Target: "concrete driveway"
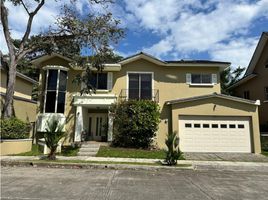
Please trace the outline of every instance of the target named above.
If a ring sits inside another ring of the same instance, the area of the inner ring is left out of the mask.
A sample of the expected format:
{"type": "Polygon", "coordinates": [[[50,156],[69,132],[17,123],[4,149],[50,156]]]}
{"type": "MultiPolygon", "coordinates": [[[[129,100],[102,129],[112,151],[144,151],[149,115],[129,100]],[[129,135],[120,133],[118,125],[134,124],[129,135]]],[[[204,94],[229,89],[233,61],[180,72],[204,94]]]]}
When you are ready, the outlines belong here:
{"type": "Polygon", "coordinates": [[[190,160],[209,161],[229,161],[248,162],[268,162],[268,157],[265,156],[260,154],[246,153],[193,153],[187,152],[189,153],[184,153],[184,156],[186,160],[190,160]]]}
{"type": "Polygon", "coordinates": [[[225,199],[232,200],[247,199],[262,200],[267,198],[268,192],[267,183],[268,185],[268,173],[258,172],[250,172],[202,171],[185,170],[173,172],[163,172],[131,170],[120,170],[80,169],[63,169],[33,168],[17,167],[13,168],[7,167],[2,167],[1,181],[1,199],[53,199],[57,200],[74,199],[90,199],[132,200],[141,199],[152,200],[165,199],[169,200],[176,199],[181,199],[185,200],[190,199],[204,200],[209,199],[225,199]]]}

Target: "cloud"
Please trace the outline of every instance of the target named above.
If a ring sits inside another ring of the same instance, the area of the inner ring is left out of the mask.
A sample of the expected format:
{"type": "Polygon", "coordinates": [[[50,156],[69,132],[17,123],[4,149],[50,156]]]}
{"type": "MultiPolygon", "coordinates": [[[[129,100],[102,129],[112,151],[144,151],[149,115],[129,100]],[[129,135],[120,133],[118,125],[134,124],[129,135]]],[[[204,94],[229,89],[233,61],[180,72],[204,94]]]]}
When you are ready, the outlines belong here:
{"type": "Polygon", "coordinates": [[[268,18],[268,0],[261,0],[252,2],[245,0],[227,0],[223,1],[219,0],[210,0],[206,1],[196,0],[184,0],[180,1],[174,0],[168,0],[164,3],[160,0],[144,0],[130,1],[124,0],[125,9],[134,16],[139,23],[139,29],[150,30],[153,34],[157,34],[161,36],[159,41],[149,46],[142,47],[144,49],[156,56],[162,58],[170,55],[176,57],[173,55],[195,55],[199,53],[207,53],[213,59],[218,59],[232,62],[236,65],[246,65],[249,60],[257,41],[255,35],[251,36],[251,28],[256,20],[264,17],[268,18]]]}
{"type": "Polygon", "coordinates": [[[235,67],[241,66],[242,67],[247,67],[250,60],[253,54],[259,38],[253,37],[255,38],[244,38],[234,39],[227,43],[220,43],[215,46],[210,52],[210,55],[212,59],[217,60],[228,60],[232,61],[232,66],[235,67]]]}
{"type": "MultiPolygon", "coordinates": [[[[55,22],[58,15],[59,16],[63,3],[70,4],[70,1],[47,1],[44,5],[39,11],[34,18],[31,32],[31,36],[47,30],[48,26],[55,26],[55,22]]],[[[9,13],[8,18],[12,37],[16,39],[21,39],[26,29],[27,22],[28,18],[28,15],[22,6],[15,6],[10,2],[6,1],[5,4],[8,9],[9,13]]],[[[100,13],[105,11],[105,7],[101,5],[89,5],[88,0],[77,0],[75,3],[75,8],[81,15],[85,14],[89,14],[91,12],[100,13]]],[[[5,53],[8,52],[2,29],[2,26],[0,29],[0,43],[1,51],[5,53]]],[[[35,8],[37,4],[30,0],[25,2],[27,2],[31,9],[29,10],[31,11],[35,8]]]]}

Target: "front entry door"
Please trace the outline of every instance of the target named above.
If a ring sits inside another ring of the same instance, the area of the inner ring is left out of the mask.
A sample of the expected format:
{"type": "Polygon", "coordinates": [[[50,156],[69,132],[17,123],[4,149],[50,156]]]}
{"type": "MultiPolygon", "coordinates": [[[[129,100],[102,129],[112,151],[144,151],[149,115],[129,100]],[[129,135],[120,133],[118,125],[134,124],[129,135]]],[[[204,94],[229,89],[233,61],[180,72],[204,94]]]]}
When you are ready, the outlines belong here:
{"type": "Polygon", "coordinates": [[[107,114],[105,113],[92,113],[90,114],[89,115],[89,131],[91,140],[98,141],[102,141],[107,135],[107,114]]]}

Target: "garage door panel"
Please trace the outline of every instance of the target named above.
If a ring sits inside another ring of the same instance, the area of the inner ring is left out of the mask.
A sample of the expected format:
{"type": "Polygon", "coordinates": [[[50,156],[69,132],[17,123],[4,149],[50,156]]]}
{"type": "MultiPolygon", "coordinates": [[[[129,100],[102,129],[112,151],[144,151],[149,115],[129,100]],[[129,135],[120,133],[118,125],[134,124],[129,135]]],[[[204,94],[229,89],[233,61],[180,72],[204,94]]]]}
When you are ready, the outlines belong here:
{"type": "Polygon", "coordinates": [[[191,116],[184,116],[179,118],[179,127],[180,147],[183,152],[251,152],[250,137],[250,123],[249,118],[241,117],[233,118],[235,117],[213,117],[191,116]]]}

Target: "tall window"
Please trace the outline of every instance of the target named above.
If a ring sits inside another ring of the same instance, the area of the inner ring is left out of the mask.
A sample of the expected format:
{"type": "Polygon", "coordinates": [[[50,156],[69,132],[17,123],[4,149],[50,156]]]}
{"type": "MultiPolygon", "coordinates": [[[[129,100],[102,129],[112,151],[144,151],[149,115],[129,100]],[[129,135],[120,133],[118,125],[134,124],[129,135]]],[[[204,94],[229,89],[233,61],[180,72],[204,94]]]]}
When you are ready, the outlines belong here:
{"type": "Polygon", "coordinates": [[[107,73],[94,73],[90,78],[90,84],[97,89],[102,90],[107,90],[107,73]]]}
{"type": "Polygon", "coordinates": [[[45,100],[45,112],[48,113],[64,113],[65,105],[66,83],[67,85],[67,71],[65,71],[57,69],[50,69],[48,70],[47,71],[47,78],[45,79],[46,83],[45,100]]]}
{"type": "Polygon", "coordinates": [[[148,74],[130,73],[128,74],[129,82],[128,95],[129,99],[152,99],[152,74],[148,74]]]}

